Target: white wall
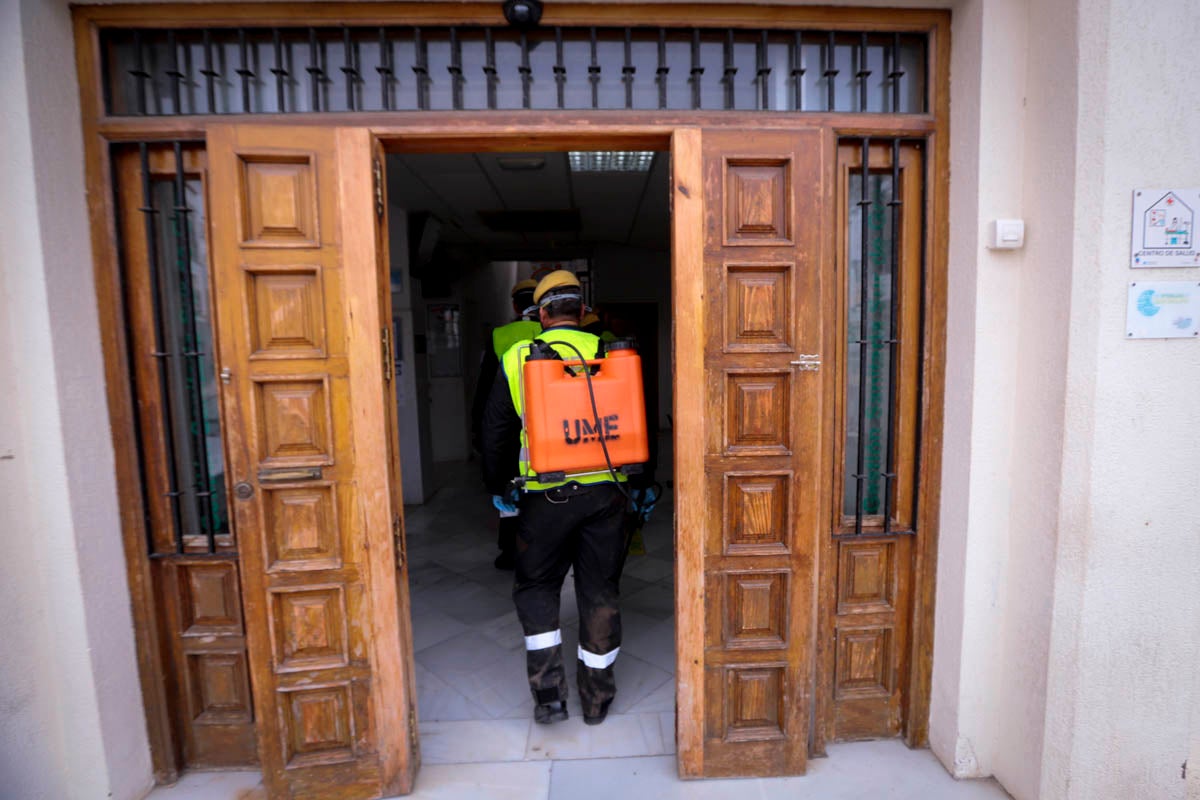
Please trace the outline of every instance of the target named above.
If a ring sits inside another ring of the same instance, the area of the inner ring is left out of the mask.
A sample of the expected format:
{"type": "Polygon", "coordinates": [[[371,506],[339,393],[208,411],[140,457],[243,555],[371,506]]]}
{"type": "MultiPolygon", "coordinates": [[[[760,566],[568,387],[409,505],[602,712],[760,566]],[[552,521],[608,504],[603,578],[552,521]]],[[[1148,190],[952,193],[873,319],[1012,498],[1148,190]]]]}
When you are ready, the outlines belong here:
{"type": "Polygon", "coordinates": [[[0,539],[0,766],[4,795],[28,800],[108,797],[123,800],[142,796],[153,783],[135,657],[115,489],[84,192],[82,147],[69,13],[65,2],[3,0],[0,4],[0,136],[0,392],[0,500],[4,534],[0,539]]]}
{"type": "Polygon", "coordinates": [[[1200,345],[1190,341],[1124,341],[1125,285],[1131,278],[1200,278],[1200,270],[1132,274],[1128,269],[1130,191],[1137,186],[1200,184],[1200,156],[1195,149],[1200,109],[1192,83],[1161,78],[1160,65],[1189,60],[1200,30],[1195,4],[1178,0],[1150,8],[1130,0],[1042,0],[1030,3],[964,0],[954,10],[947,402],[931,730],[934,752],[959,776],[994,774],[1016,798],[1184,797],[1183,763],[1200,739],[1200,516],[1194,499],[1200,442],[1200,345]],[[986,222],[998,216],[1023,216],[1027,222],[1027,248],[1002,255],[981,248],[986,222]]]}
{"type": "MultiPolygon", "coordinates": [[[[1200,341],[1124,339],[1126,283],[1138,279],[1200,280],[1200,270],[1128,270],[1131,192],[1135,187],[1200,186],[1200,99],[1195,78],[1195,47],[1200,38],[1200,11],[1192,0],[1164,0],[1151,6],[1132,0],[1088,0],[1080,4],[1079,96],[1067,403],[1043,772],[1043,796],[1075,798],[1185,798],[1182,768],[1200,728],[1200,511],[1197,475],[1200,471],[1200,341]],[[1173,64],[1190,65],[1176,80],[1163,71],[1173,64]]],[[[1200,770],[1193,750],[1188,772],[1200,770]]]]}

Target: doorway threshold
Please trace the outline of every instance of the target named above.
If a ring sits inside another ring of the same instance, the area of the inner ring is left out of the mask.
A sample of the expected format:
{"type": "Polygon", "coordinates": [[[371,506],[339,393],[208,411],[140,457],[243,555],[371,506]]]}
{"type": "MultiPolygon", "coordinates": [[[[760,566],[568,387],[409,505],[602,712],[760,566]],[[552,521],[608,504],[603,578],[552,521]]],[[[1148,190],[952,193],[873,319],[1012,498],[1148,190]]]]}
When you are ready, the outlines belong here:
{"type": "MultiPolygon", "coordinates": [[[[415,792],[407,797],[417,800],[458,798],[484,800],[609,800],[613,797],[742,800],[749,797],[766,798],[820,797],[824,800],[849,800],[867,797],[918,798],[925,800],[1005,800],[1010,797],[994,779],[955,781],[928,750],[911,750],[898,740],[829,745],[829,758],[810,760],[807,776],[790,778],[717,779],[684,782],[677,777],[674,755],[631,757],[553,758],[520,761],[440,764],[426,762],[419,775],[415,792]]],[[[147,800],[266,800],[257,772],[191,773],[174,786],[157,788],[147,800]]],[[[569,733],[553,726],[552,730],[569,733]]]]}

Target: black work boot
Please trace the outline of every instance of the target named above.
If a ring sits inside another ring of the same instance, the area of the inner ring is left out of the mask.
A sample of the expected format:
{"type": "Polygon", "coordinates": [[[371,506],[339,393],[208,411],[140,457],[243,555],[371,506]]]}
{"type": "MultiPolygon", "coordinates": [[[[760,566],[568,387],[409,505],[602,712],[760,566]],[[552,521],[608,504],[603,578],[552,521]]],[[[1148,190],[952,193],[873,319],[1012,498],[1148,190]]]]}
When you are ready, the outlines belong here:
{"type": "Polygon", "coordinates": [[[549,703],[542,703],[535,706],[534,717],[536,723],[543,724],[550,724],[556,722],[567,720],[569,715],[566,702],[560,700],[549,703]]]}
{"type": "Polygon", "coordinates": [[[605,721],[611,701],[608,701],[601,704],[597,713],[589,714],[586,709],[584,712],[584,722],[588,725],[598,725],[605,721]]]}

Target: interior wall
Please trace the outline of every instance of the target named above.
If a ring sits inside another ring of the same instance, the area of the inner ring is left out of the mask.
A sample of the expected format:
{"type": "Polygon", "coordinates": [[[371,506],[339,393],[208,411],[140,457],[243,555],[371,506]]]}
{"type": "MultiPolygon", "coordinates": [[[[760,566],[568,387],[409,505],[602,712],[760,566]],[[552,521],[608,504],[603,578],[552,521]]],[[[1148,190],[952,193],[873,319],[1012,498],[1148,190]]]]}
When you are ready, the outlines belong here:
{"type": "MultiPolygon", "coordinates": [[[[673,407],[673,374],[671,356],[672,314],[669,251],[602,243],[593,249],[594,299],[596,303],[647,302],[656,304],[659,322],[657,347],[658,357],[659,429],[669,428],[668,415],[673,407]]],[[[664,231],[664,240],[670,232],[664,231]]]]}
{"type": "Polygon", "coordinates": [[[129,800],[143,796],[153,782],[136,661],[117,501],[88,229],[78,91],[72,62],[73,40],[67,3],[41,0],[5,0],[0,6],[0,103],[6,112],[0,116],[0,359],[0,508],[4,509],[4,536],[0,538],[0,765],[4,795],[30,800],[104,797],[129,800]]]}

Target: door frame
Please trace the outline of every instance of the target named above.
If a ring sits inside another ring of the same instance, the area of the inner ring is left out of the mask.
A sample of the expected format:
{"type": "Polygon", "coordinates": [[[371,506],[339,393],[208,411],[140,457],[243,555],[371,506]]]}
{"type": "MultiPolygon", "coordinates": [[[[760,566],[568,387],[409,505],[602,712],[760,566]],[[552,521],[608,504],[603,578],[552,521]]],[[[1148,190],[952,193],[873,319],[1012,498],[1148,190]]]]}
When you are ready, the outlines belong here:
{"type": "MultiPolygon", "coordinates": [[[[211,24],[268,25],[280,12],[269,2],[235,5],[140,4],[74,7],[76,62],[79,75],[88,206],[109,413],[112,428],[123,535],[153,765],[159,782],[172,782],[179,774],[162,693],[163,665],[156,661],[155,599],[145,545],[146,534],[123,316],[111,145],[124,142],[179,140],[204,141],[210,123],[314,125],[363,128],[389,152],[429,151],[436,142],[438,152],[587,148],[668,149],[675,153],[693,153],[691,183],[702,185],[699,130],[733,127],[772,130],[820,127],[829,153],[835,153],[839,137],[910,137],[926,139],[923,314],[917,526],[922,533],[915,558],[905,741],[911,747],[927,747],[932,671],[934,602],[944,402],[949,186],[949,12],[866,8],[703,6],[703,14],[715,25],[752,28],[778,25],[916,31],[929,35],[927,114],[871,114],[804,112],[541,111],[341,113],[154,118],[109,116],[104,110],[98,32],[105,27],[179,27],[211,24]]],[[[361,2],[330,10],[327,3],[295,6],[288,23],[323,23],[330,12],[349,24],[379,24],[420,15],[424,24],[457,24],[496,17],[498,4],[388,4],[388,8],[361,2]]],[[[676,515],[678,571],[695,577],[676,581],[676,614],[679,630],[695,631],[695,646],[703,646],[701,503],[679,503],[677,490],[676,515]]],[[[695,723],[703,704],[701,671],[683,657],[690,640],[677,634],[677,705],[697,712],[694,719],[677,712],[679,761],[682,775],[698,775],[704,734],[695,723]]],[[[666,24],[690,13],[685,5],[563,4],[556,9],[561,24],[666,24]]],[[[673,243],[672,301],[675,321],[704,312],[702,243],[683,241],[673,243]],[[674,272],[685,259],[693,268],[674,272]]],[[[815,698],[809,750],[821,756],[833,729],[820,699],[830,679],[815,651],[808,698],[815,698]]],[[[701,439],[676,436],[676,469],[691,476],[676,486],[704,497],[701,439]]],[[[675,386],[703,378],[703,347],[674,351],[675,386]]],[[[828,519],[832,493],[832,423],[826,418],[823,433],[821,519],[828,519]]],[[[824,588],[831,548],[819,549],[817,617],[829,602],[824,588]]],[[[684,407],[675,391],[676,434],[687,417],[705,413],[699,392],[684,407]]],[[[701,196],[684,203],[676,196],[672,215],[687,214],[699,225],[704,215],[701,196]]],[[[834,370],[825,370],[823,392],[828,399],[837,391],[834,370]]],[[[832,258],[835,229],[828,223],[823,259],[832,258]]],[[[836,199],[830,180],[824,204],[831,220],[836,199]]],[[[826,326],[823,348],[831,353],[836,326],[826,326]]],[[[818,639],[826,637],[826,626],[818,618],[818,639]]]]}

